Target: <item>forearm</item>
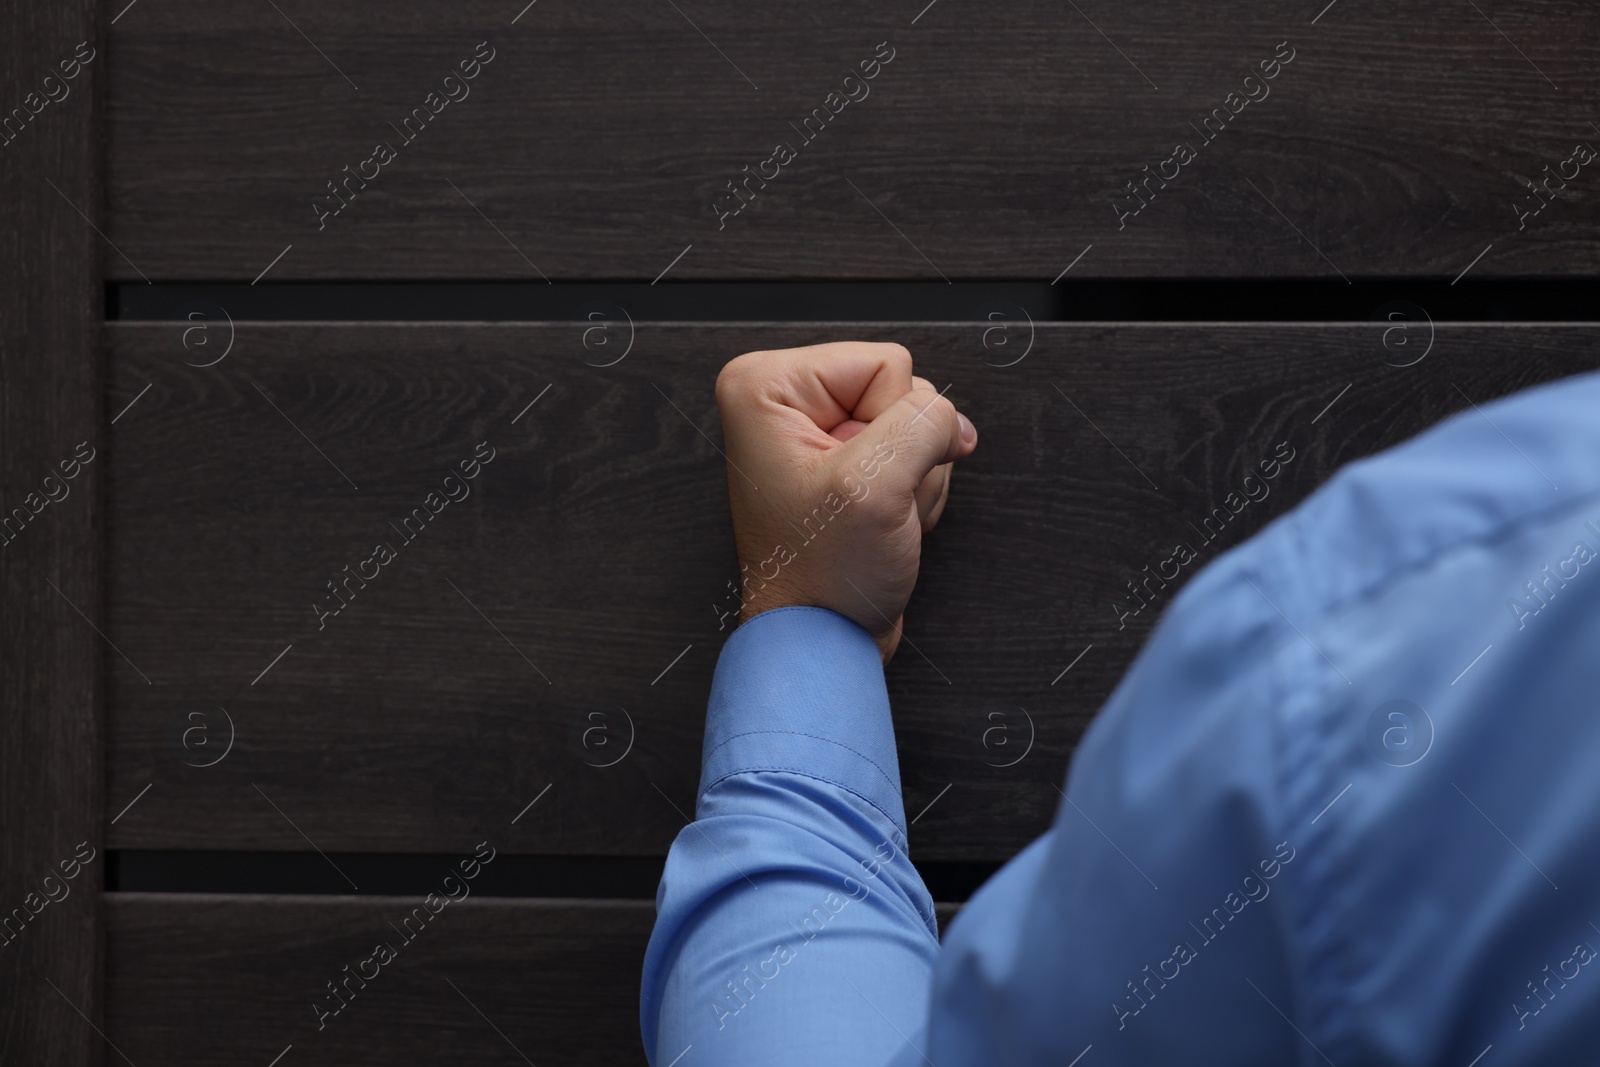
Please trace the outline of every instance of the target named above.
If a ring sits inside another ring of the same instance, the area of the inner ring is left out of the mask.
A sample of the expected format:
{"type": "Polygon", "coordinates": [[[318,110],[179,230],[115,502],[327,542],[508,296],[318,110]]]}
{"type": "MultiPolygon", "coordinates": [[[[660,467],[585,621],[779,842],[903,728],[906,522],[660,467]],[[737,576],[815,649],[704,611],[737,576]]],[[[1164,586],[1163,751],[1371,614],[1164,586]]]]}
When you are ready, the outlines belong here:
{"type": "Polygon", "coordinates": [[[930,898],[908,859],[893,736],[877,645],[866,631],[832,612],[789,608],[757,617],[731,637],[719,663],[709,711],[697,820],[681,832],[671,851],[658,895],[658,920],[645,961],[640,1021],[651,1061],[663,1067],[693,1044],[695,1064],[745,1063],[885,1062],[922,1028],[938,943],[930,898]]]}

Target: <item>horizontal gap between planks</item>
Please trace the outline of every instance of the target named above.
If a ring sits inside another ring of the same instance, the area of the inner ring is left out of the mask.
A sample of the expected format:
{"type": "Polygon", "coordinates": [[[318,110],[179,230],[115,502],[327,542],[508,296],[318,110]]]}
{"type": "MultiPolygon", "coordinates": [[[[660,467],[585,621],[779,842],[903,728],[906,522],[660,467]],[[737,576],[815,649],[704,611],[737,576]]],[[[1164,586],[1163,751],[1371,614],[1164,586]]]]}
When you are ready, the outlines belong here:
{"type": "MultiPolygon", "coordinates": [[[[470,851],[461,854],[287,853],[276,852],[120,849],[107,851],[106,886],[108,892],[286,894],[345,894],[369,896],[422,896],[437,891],[440,883],[470,851]]],[[[665,859],[659,857],[538,856],[501,853],[476,878],[472,892],[486,896],[524,898],[654,899],[665,859]]],[[[963,903],[1001,864],[991,862],[935,861],[916,865],[934,901],[963,903]]]]}
{"type": "Polygon", "coordinates": [[[344,282],[260,284],[108,283],[105,315],[112,321],[184,321],[197,312],[211,319],[221,310],[234,321],[577,322],[627,318],[653,322],[854,322],[869,323],[1018,321],[1018,309],[1038,322],[1384,322],[1396,310],[1415,318],[1419,309],[1435,322],[1600,322],[1594,280],[1548,279],[1464,280],[1454,283],[1442,280],[1263,280],[1241,279],[1143,280],[1098,279],[1060,282],[885,283],[715,282],[636,283],[344,282]]]}

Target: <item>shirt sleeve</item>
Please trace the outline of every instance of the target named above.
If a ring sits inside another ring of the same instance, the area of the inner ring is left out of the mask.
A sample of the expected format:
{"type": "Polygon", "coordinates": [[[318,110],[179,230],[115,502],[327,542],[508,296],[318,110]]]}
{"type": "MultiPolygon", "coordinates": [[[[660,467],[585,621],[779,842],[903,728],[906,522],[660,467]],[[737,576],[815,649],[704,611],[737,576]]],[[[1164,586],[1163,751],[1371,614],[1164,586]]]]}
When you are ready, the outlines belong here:
{"type": "Polygon", "coordinates": [[[939,946],[931,899],[906,852],[906,831],[893,729],[879,651],[870,635],[856,623],[825,609],[797,607],[761,613],[731,634],[719,658],[708,709],[696,819],[677,835],[657,895],[657,919],[644,960],[640,1011],[645,1048],[652,1066],[667,1067],[693,1048],[684,1064],[887,1064],[904,1048],[920,1045],[939,946]]]}
{"type": "MultiPolygon", "coordinates": [[[[1581,577],[1600,554],[1600,480],[1594,462],[1600,373],[1461,415],[1412,443],[1347,468],[1302,505],[1193,575],[1077,746],[1052,826],[967,902],[938,949],[926,893],[907,861],[891,725],[876,650],[866,632],[827,612],[796,608],[760,616],[730,638],[719,664],[708,724],[699,820],[681,834],[669,857],[645,970],[642,1026],[657,1067],[693,1050],[680,1067],[730,1063],[1092,1067],[1591,1062],[1600,986],[1575,970],[1596,958],[1600,794],[1592,651],[1600,641],[1600,579],[1581,577]]],[[[1142,587],[1155,608],[1166,585],[1153,574],[1142,587]]]]}
{"type": "Polygon", "coordinates": [[[692,1062],[978,1067],[1033,1063],[1106,1067],[1168,1062],[1214,1065],[1321,1062],[1300,1025],[1319,1016],[1330,961],[1306,949],[1323,943],[1319,833],[1315,812],[1332,794],[1318,765],[1319,730],[1307,727],[1333,687],[1346,686],[1291,620],[1311,615],[1292,578],[1290,538],[1225,555],[1185,586],[1077,748],[1051,830],[1011,861],[966,904],[939,947],[928,895],[908,861],[892,730],[877,649],[864,629],[818,609],[785,609],[757,617],[730,638],[719,662],[708,719],[698,819],[681,833],[669,854],[646,964],[642,1019],[648,1049],[662,1067],[693,1045],[692,1062]]]}

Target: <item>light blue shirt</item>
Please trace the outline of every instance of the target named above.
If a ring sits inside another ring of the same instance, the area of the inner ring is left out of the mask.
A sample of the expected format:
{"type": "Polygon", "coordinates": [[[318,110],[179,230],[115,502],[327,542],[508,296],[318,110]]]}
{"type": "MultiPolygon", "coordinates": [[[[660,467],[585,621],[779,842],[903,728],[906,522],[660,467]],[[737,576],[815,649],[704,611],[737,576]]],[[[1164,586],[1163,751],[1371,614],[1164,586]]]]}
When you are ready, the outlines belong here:
{"type": "Polygon", "coordinates": [[[722,649],[709,704],[697,814],[669,851],[643,974],[640,1026],[653,1065],[915,1065],[1361,1065],[1485,1067],[1600,1062],[1600,467],[1600,375],[1585,375],[1463,412],[1408,443],[1344,468],[1305,502],[1199,572],[1178,594],[1074,754],[1053,825],[971,898],[940,943],[929,896],[910,861],[889,702],[876,646],[863,628],[828,610],[790,607],[761,614],[735,631],[722,649]]]}

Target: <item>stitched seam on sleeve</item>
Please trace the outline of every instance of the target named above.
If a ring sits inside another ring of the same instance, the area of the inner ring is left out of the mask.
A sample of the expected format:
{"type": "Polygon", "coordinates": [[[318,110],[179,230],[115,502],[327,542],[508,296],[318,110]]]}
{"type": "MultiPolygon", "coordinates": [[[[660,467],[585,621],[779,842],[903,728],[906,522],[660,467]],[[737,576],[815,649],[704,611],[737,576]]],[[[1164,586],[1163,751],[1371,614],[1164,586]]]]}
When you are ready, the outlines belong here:
{"type": "MultiPolygon", "coordinates": [[[[1336,1050],[1348,1039],[1349,1003],[1340,990],[1350,988],[1349,983],[1330,979],[1350,977],[1350,961],[1342,948],[1345,939],[1332,935],[1343,920],[1343,898],[1335,884],[1334,864],[1325,858],[1336,848],[1337,820],[1318,825],[1309,822],[1334,785],[1322,754],[1330,750],[1333,671],[1308,638],[1295,656],[1274,673],[1274,706],[1279,708],[1279,790],[1284,794],[1285,838],[1293,841],[1290,827],[1307,826],[1304,845],[1307,856],[1302,893],[1290,895],[1293,929],[1304,952],[1290,955],[1289,969],[1293,983],[1305,991],[1304,1019],[1307,1030],[1318,1036],[1318,1046],[1336,1050]],[[1321,783],[1323,790],[1291,789],[1289,780],[1304,782],[1308,777],[1321,783]],[[1293,703],[1297,714],[1282,713],[1293,703]]],[[[1306,590],[1304,577],[1294,575],[1276,589],[1284,595],[1287,610],[1306,619],[1304,625],[1310,632],[1328,621],[1332,613],[1316,606],[1327,597],[1321,590],[1306,590]]],[[[1299,517],[1290,524],[1292,559],[1312,559],[1299,517]]]]}
{"type": "MultiPolygon", "coordinates": [[[[734,634],[750,626],[759,619],[788,612],[802,611],[807,612],[818,612],[836,617],[859,627],[854,621],[831,609],[808,605],[791,605],[761,612],[736,627],[734,634]]],[[[862,627],[863,633],[867,632],[862,627]]]]}
{"type": "MultiPolygon", "coordinates": [[[[804,768],[774,765],[765,765],[758,767],[745,767],[725,773],[704,788],[701,795],[708,793],[723,781],[746,774],[758,774],[771,772],[790,773],[845,790],[883,816],[894,827],[904,835],[905,831],[901,821],[886,811],[877,803],[848,785],[818,775],[812,771],[804,768]]],[[[902,851],[909,857],[909,849],[902,847],[902,851]]]]}
{"type": "Polygon", "coordinates": [[[851,753],[878,771],[892,790],[898,792],[898,787],[893,778],[872,758],[842,743],[829,738],[800,731],[786,730],[759,730],[742,732],[726,738],[704,756],[703,762],[710,762],[715,754],[731,742],[740,738],[765,735],[777,735],[805,737],[834,745],[851,753]]]}

